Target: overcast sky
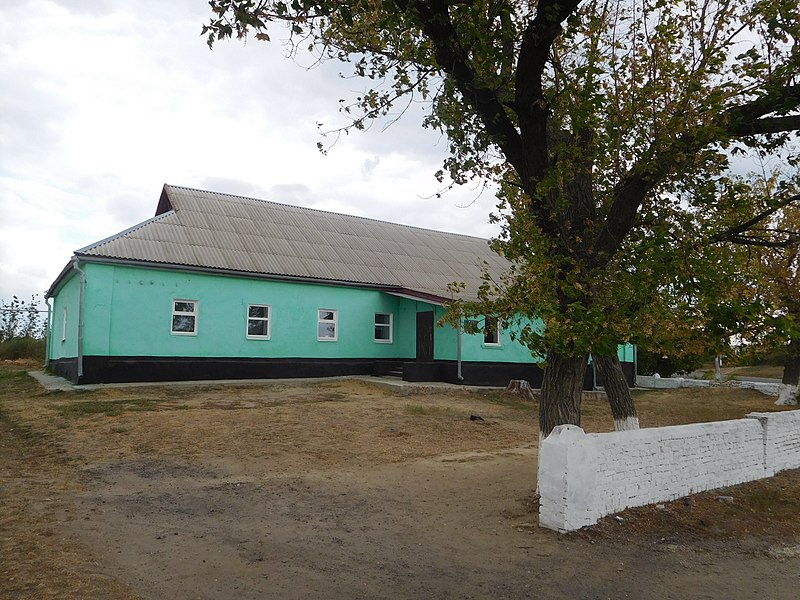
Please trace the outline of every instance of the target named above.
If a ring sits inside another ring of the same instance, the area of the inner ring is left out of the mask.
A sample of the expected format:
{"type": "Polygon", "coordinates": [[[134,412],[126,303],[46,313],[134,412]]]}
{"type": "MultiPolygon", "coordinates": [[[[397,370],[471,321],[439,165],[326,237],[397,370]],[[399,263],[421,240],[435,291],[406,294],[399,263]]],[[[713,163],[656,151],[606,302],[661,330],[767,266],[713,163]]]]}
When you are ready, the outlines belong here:
{"type": "Polygon", "coordinates": [[[489,238],[497,230],[486,221],[496,202],[491,193],[465,187],[435,199],[440,186],[433,175],[440,167],[447,146],[439,134],[421,129],[419,111],[414,111],[384,131],[381,126],[346,136],[325,157],[317,151],[319,121],[331,127],[345,123],[338,111],[338,98],[351,98],[363,89],[363,82],[339,78],[342,65],[331,63],[312,69],[287,59],[280,43],[225,41],[210,51],[199,31],[209,12],[206,0],[0,0],[0,300],[43,293],[77,249],[153,217],[163,183],[230,193],[489,238]]]}

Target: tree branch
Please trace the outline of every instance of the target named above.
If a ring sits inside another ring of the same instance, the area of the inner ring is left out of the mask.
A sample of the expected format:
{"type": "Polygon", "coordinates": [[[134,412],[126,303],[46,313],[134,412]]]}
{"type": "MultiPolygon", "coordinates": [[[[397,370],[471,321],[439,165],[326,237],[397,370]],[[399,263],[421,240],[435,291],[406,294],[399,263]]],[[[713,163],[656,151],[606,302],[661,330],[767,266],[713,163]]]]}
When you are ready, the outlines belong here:
{"type": "Polygon", "coordinates": [[[776,133],[800,130],[800,116],[793,115],[779,116],[763,119],[763,117],[772,113],[779,113],[783,115],[800,107],[800,85],[787,85],[749,102],[725,110],[721,115],[719,121],[725,131],[735,137],[766,133],[776,133]]]}
{"type": "Polygon", "coordinates": [[[787,116],[757,119],[751,122],[741,123],[729,131],[736,137],[760,134],[769,134],[782,133],[792,131],[800,131],[800,114],[793,116],[787,116]]]}
{"type": "Polygon", "coordinates": [[[418,25],[432,43],[437,62],[444,72],[448,74],[466,102],[472,106],[486,127],[486,131],[502,150],[511,164],[520,164],[524,157],[518,133],[495,90],[484,84],[470,64],[448,10],[450,3],[445,0],[433,0],[429,2],[414,2],[410,0],[401,0],[396,3],[403,11],[416,20],[418,25]]]}
{"type": "MultiPolygon", "coordinates": [[[[652,146],[642,156],[614,188],[612,204],[602,228],[599,232],[592,247],[591,267],[595,268],[604,266],[630,230],[634,223],[639,209],[646,196],[657,184],[663,176],[669,172],[671,165],[669,161],[656,155],[652,146]]],[[[670,153],[665,153],[661,156],[666,156],[670,153]]]]}
{"type": "MultiPolygon", "coordinates": [[[[714,135],[685,135],[676,140],[665,149],[659,152],[652,150],[645,153],[620,181],[614,189],[614,199],[604,225],[593,246],[593,266],[602,266],[616,249],[633,224],[638,210],[645,197],[674,166],[672,156],[694,152],[719,140],[720,134],[714,135]]],[[[728,109],[721,114],[718,123],[723,133],[736,138],[757,134],[800,131],[800,116],[793,115],[762,118],[766,115],[778,112],[785,113],[800,108],[800,84],[780,88],[752,101],[728,109]]],[[[776,211],[779,207],[761,216],[757,215],[754,222],[740,231],[728,235],[738,235],[776,211]]]]}
{"type": "Polygon", "coordinates": [[[519,125],[528,163],[526,170],[527,174],[520,173],[520,177],[543,174],[548,166],[547,121],[550,111],[542,89],[542,78],[553,43],[562,30],[561,23],[576,10],[581,0],[541,0],[538,5],[536,16],[523,33],[516,72],[514,108],[519,120],[519,125]]]}
{"type": "Polygon", "coordinates": [[[736,235],[732,236],[726,240],[727,242],[740,245],[764,247],[769,248],[787,248],[800,243],[800,234],[795,234],[781,240],[777,240],[765,239],[752,236],[736,235]]]}
{"type": "Polygon", "coordinates": [[[710,237],[709,242],[714,243],[729,241],[734,241],[733,237],[743,239],[747,237],[742,235],[743,234],[772,215],[779,210],[795,202],[800,201],[800,194],[796,194],[780,201],[776,206],[766,209],[745,222],[729,228],[710,237]]]}

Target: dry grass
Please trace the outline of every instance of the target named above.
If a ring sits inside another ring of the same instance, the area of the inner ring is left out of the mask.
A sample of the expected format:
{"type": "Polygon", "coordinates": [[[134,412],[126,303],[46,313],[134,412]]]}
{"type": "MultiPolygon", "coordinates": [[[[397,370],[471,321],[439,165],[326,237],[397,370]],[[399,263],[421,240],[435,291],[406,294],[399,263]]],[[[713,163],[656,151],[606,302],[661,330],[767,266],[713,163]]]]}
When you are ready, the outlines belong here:
{"type": "Polygon", "coordinates": [[[459,394],[429,393],[411,397],[397,395],[357,381],[344,380],[320,384],[267,384],[263,386],[227,386],[106,388],[96,391],[54,394],[26,403],[8,402],[12,410],[24,410],[24,420],[37,430],[49,431],[75,462],[84,464],[167,455],[194,461],[214,462],[221,457],[243,462],[257,473],[268,458],[271,472],[323,468],[344,462],[350,465],[374,465],[479,448],[490,450],[523,445],[532,442],[534,408],[530,403],[521,410],[512,399],[509,405],[481,393],[459,394]],[[475,412],[487,420],[479,425],[468,419],[475,412]]]}
{"type": "Polygon", "coordinates": [[[741,376],[744,377],[760,377],[778,379],[782,379],[784,370],[782,366],[770,365],[758,365],[752,366],[736,367],[728,370],[728,375],[734,378],[741,376]]]}
{"type": "Polygon", "coordinates": [[[669,544],[705,546],[727,543],[764,553],[773,546],[796,545],[800,535],[800,469],[781,473],[771,478],[697,494],[689,498],[661,504],[657,508],[650,506],[627,509],[618,515],[606,517],[595,526],[578,534],[589,538],[621,540],[643,544],[669,544]]]}
{"type": "MultiPolygon", "coordinates": [[[[57,533],[60,521],[69,518],[70,498],[81,489],[81,467],[110,461],[173,457],[200,464],[236,462],[255,475],[267,465],[271,474],[379,465],[450,453],[518,447],[535,442],[537,404],[500,392],[440,392],[401,396],[356,381],[339,380],[321,384],[266,384],[262,386],[225,386],[106,388],[95,391],[47,394],[25,375],[22,365],[0,364],[0,531],[0,597],[134,598],[130,590],[94,571],[91,552],[57,533]],[[485,421],[470,421],[472,414],[481,416],[485,421]]],[[[743,485],[729,491],[698,495],[691,506],[671,502],[664,510],[636,509],[625,513],[625,531],[606,521],[589,534],[605,537],[636,535],[643,539],[675,537],[743,539],[747,535],[792,538],[800,533],[800,474],[793,472],[769,480],[743,485]],[[733,504],[715,501],[717,495],[734,495],[733,504]]],[[[772,399],[753,391],[715,388],[637,392],[636,400],[643,427],[743,417],[747,412],[777,410],[772,399]]],[[[589,431],[607,431],[612,423],[607,402],[592,399],[583,403],[583,426],[589,431]]]]}
{"type": "MultiPolygon", "coordinates": [[[[712,388],[684,388],[672,390],[634,390],[633,394],[642,427],[655,427],[743,418],[748,412],[767,412],[791,409],[791,407],[779,407],[774,404],[775,398],[765,395],[753,390],[719,387],[712,388]]],[[[592,400],[582,402],[582,425],[587,431],[596,432],[609,431],[613,424],[608,403],[604,400],[592,400]]]]}
{"type": "Polygon", "coordinates": [[[93,570],[94,559],[87,549],[57,534],[58,523],[70,509],[69,495],[80,489],[65,450],[55,439],[50,429],[38,427],[19,414],[19,405],[43,403],[48,397],[18,366],[4,365],[0,370],[0,529],[3,533],[0,538],[0,595],[4,598],[104,598],[112,596],[121,600],[137,597],[120,584],[93,570]]]}

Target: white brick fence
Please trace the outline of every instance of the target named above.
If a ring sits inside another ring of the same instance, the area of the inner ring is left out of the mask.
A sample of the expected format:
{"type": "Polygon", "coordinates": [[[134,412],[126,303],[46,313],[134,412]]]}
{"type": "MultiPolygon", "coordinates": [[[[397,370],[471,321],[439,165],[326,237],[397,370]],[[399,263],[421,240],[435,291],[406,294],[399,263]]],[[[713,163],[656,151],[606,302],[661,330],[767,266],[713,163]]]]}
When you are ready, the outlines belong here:
{"type": "Polygon", "coordinates": [[[581,428],[571,425],[558,426],[541,444],[539,454],[540,525],[561,531],[570,531],[595,523],[604,516],[630,507],[671,500],[694,493],[772,476],[780,470],[800,468],[800,412],[751,413],[744,419],[587,435],[581,428]]]}
{"type": "Polygon", "coordinates": [[[636,380],[637,387],[657,389],[665,389],[707,387],[735,387],[759,391],[767,395],[778,396],[783,386],[779,381],[774,383],[731,380],[721,383],[715,381],[680,377],[660,377],[637,375],[636,380]]]}

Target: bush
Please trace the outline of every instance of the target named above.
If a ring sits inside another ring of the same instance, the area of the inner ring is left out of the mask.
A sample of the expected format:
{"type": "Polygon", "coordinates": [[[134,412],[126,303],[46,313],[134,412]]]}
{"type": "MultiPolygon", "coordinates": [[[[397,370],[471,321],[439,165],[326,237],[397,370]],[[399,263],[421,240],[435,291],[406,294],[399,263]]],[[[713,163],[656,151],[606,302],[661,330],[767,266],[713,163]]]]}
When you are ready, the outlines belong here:
{"type": "Polygon", "coordinates": [[[45,340],[31,337],[16,337],[0,342],[0,360],[13,360],[24,359],[45,360],[45,340]]]}
{"type": "Polygon", "coordinates": [[[787,348],[781,348],[781,347],[765,349],[760,347],[755,347],[751,348],[745,348],[740,351],[731,364],[737,366],[750,366],[759,365],[784,366],[789,356],[787,348]]]}
{"type": "Polygon", "coordinates": [[[693,371],[702,367],[705,362],[707,357],[700,355],[693,355],[689,354],[681,356],[663,356],[659,353],[649,351],[639,345],[637,356],[638,369],[638,374],[643,375],[651,375],[655,373],[668,377],[673,374],[680,373],[687,373],[693,371]]]}

